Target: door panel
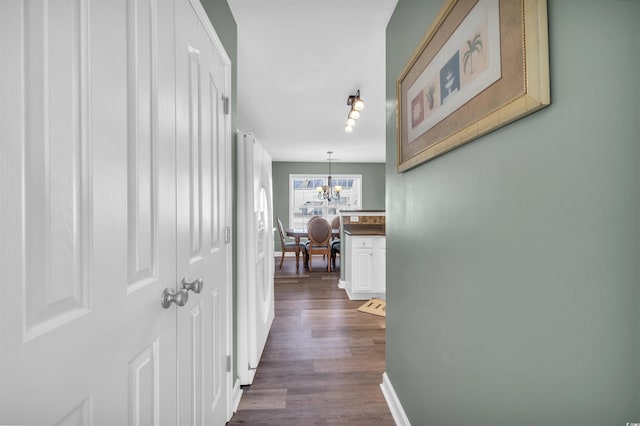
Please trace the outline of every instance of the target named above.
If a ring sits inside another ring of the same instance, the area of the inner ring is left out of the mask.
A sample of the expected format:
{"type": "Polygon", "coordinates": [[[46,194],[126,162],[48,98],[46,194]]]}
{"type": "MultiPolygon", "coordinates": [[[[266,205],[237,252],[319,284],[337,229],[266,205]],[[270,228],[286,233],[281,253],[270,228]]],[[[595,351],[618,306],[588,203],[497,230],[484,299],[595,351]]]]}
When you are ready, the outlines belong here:
{"type": "Polygon", "coordinates": [[[0,111],[11,120],[3,120],[0,133],[9,136],[0,145],[0,203],[0,267],[7,284],[0,306],[0,424],[75,425],[176,424],[176,310],[162,310],[158,300],[163,288],[176,286],[174,94],[173,49],[158,51],[157,45],[173,45],[173,32],[156,30],[173,26],[173,6],[168,2],[122,0],[102,1],[74,0],[46,1],[7,0],[0,2],[0,48],[3,53],[0,111]]]}
{"type": "Polygon", "coordinates": [[[208,31],[198,15],[203,13],[200,3],[187,0],[176,0],[176,107],[177,221],[178,225],[177,256],[178,275],[188,281],[203,280],[203,289],[199,294],[190,290],[188,305],[178,309],[177,325],[178,329],[179,387],[179,425],[224,424],[228,417],[228,377],[226,369],[226,357],[229,352],[227,334],[228,325],[227,296],[230,281],[227,265],[229,257],[227,244],[223,238],[226,214],[227,197],[222,195],[228,172],[227,152],[229,140],[223,122],[222,96],[227,84],[226,67],[208,31]]]}
{"type": "Polygon", "coordinates": [[[352,263],[353,270],[351,287],[353,291],[372,291],[373,252],[373,248],[353,248],[352,263]]]}
{"type": "Polygon", "coordinates": [[[128,400],[129,412],[128,425],[146,425],[153,424],[158,417],[156,411],[158,408],[158,400],[160,380],[160,374],[158,354],[160,342],[156,340],[139,354],[129,362],[128,381],[128,400]]]}
{"type": "Polygon", "coordinates": [[[156,0],[132,0],[127,2],[127,109],[128,113],[127,128],[129,144],[128,161],[128,237],[128,261],[129,291],[133,291],[153,279],[157,272],[158,190],[159,167],[155,143],[158,137],[158,95],[156,90],[158,75],[157,63],[158,25],[156,13],[157,5],[156,0]]]}
{"type": "Polygon", "coordinates": [[[24,126],[26,140],[24,173],[26,187],[33,190],[25,194],[25,222],[30,225],[25,229],[27,260],[39,264],[41,268],[27,269],[24,290],[25,296],[25,340],[53,330],[86,313],[89,308],[89,296],[92,284],[87,280],[89,268],[86,248],[91,231],[85,218],[89,200],[82,199],[83,191],[89,187],[87,169],[89,146],[83,145],[88,127],[87,116],[81,112],[81,105],[86,105],[88,93],[79,76],[86,76],[87,60],[80,21],[86,21],[86,8],[78,2],[67,1],[54,8],[46,7],[46,3],[29,2],[24,6],[23,24],[27,30],[25,34],[25,75],[28,82],[24,89],[26,110],[24,126]],[[35,22],[42,22],[41,26],[31,25],[35,22]]]}

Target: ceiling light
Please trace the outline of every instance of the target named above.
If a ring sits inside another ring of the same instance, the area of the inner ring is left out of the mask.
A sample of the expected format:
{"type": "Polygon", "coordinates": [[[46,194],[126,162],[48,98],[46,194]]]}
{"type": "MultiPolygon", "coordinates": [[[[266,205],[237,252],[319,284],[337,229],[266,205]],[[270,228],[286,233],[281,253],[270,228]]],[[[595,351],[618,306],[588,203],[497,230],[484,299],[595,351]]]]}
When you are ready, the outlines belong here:
{"type": "Polygon", "coordinates": [[[327,185],[319,186],[316,188],[318,195],[318,199],[331,201],[335,199],[340,199],[340,193],[342,189],[342,185],[336,185],[332,187],[331,166],[331,157],[332,151],[328,151],[329,171],[327,182],[327,185]]]}
{"type": "Polygon", "coordinates": [[[364,101],[360,97],[360,92],[358,88],[355,95],[350,95],[347,100],[347,103],[351,108],[348,114],[348,119],[345,128],[345,133],[352,133],[355,124],[355,120],[359,119],[360,115],[360,111],[364,108],[364,101]]]}
{"type": "Polygon", "coordinates": [[[353,105],[354,110],[359,111],[363,110],[364,108],[364,102],[361,98],[357,97],[353,105]]]}
{"type": "Polygon", "coordinates": [[[358,88],[355,95],[350,95],[347,100],[347,105],[352,106],[354,110],[361,111],[364,107],[364,102],[360,97],[360,92],[358,88]]]}

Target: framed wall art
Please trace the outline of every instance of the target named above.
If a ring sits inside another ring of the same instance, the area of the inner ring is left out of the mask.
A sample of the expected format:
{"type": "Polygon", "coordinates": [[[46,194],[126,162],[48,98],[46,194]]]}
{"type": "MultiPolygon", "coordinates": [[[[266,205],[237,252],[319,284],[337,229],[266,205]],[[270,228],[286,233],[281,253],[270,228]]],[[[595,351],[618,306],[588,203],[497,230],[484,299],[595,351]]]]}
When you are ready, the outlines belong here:
{"type": "Polygon", "coordinates": [[[416,49],[396,82],[398,147],[398,172],[403,172],[550,104],[547,22],[547,0],[448,0],[416,49]]]}

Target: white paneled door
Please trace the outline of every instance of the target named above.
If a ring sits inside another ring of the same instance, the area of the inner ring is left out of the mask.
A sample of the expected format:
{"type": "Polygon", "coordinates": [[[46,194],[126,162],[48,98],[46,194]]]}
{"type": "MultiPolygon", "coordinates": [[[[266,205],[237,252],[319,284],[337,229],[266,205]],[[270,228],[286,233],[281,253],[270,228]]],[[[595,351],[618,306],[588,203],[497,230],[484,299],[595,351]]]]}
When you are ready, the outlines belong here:
{"type": "Polygon", "coordinates": [[[227,264],[230,257],[227,250],[225,226],[226,208],[225,193],[229,154],[225,141],[227,129],[224,119],[225,64],[210,29],[197,17],[202,11],[193,0],[176,0],[176,91],[177,125],[176,132],[178,244],[178,275],[188,282],[196,282],[203,287],[199,293],[190,290],[188,305],[178,309],[179,425],[223,425],[227,419],[228,394],[227,355],[229,350],[226,332],[229,324],[227,308],[227,284],[230,280],[227,264]]]}
{"type": "MultiPolygon", "coordinates": [[[[195,71],[188,59],[181,56],[182,0],[127,0],[1,0],[0,5],[0,265],[3,295],[0,299],[0,424],[43,425],[180,425],[224,424],[227,417],[228,379],[225,360],[229,353],[228,318],[229,254],[223,233],[228,219],[228,128],[218,102],[207,104],[214,81],[221,93],[230,87],[224,71],[209,72],[220,55],[210,51],[200,55],[200,63],[210,64],[195,71]],[[163,308],[159,301],[164,290],[181,291],[183,278],[192,281],[202,277],[204,286],[200,294],[190,291],[186,306],[163,308]],[[185,421],[184,409],[195,415],[185,421]],[[194,402],[186,409],[185,396],[194,402]],[[185,81],[195,84],[183,91],[185,81]]],[[[201,26],[201,38],[210,38],[201,26]]]]}

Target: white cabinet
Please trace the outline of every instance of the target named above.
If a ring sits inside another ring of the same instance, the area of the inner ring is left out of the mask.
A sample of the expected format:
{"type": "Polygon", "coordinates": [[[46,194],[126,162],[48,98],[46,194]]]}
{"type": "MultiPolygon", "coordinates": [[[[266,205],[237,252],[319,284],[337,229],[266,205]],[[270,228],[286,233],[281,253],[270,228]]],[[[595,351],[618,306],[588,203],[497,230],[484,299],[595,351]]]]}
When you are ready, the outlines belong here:
{"type": "Polygon", "coordinates": [[[366,300],[372,297],[384,297],[385,290],[386,258],[386,240],[384,236],[377,236],[369,235],[361,236],[345,235],[345,253],[346,257],[345,268],[345,289],[350,299],[355,300],[366,300]]]}
{"type": "Polygon", "coordinates": [[[384,294],[386,291],[386,239],[384,236],[375,238],[373,242],[373,291],[384,294]]]}
{"type": "Polygon", "coordinates": [[[353,237],[351,253],[351,262],[347,263],[351,266],[351,288],[352,292],[358,292],[373,291],[373,250],[370,238],[353,237]]]}

